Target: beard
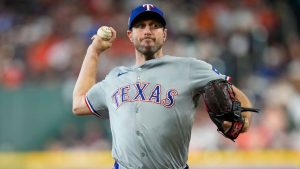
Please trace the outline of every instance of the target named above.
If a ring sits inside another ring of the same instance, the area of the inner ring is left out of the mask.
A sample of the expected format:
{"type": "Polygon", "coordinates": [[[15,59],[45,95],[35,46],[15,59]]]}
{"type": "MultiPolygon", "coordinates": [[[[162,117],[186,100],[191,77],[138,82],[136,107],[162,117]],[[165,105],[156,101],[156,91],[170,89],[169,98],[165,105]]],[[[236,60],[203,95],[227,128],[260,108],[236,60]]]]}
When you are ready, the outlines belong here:
{"type": "Polygon", "coordinates": [[[150,60],[155,58],[155,52],[156,54],[158,50],[159,51],[162,48],[163,44],[156,44],[156,43],[152,46],[148,45],[150,46],[141,45],[143,44],[139,43],[135,45],[136,50],[141,53],[145,56],[145,60],[150,60]]]}

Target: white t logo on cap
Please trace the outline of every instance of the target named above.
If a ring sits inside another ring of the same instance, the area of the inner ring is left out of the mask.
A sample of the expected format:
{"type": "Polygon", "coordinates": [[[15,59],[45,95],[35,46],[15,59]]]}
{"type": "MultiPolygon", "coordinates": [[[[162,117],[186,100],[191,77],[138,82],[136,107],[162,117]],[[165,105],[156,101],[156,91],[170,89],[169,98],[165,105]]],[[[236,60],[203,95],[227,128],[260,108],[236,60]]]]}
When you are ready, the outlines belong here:
{"type": "Polygon", "coordinates": [[[146,7],[147,8],[146,11],[150,11],[152,7],[153,9],[154,7],[154,5],[150,4],[143,4],[144,9],[146,7]]]}

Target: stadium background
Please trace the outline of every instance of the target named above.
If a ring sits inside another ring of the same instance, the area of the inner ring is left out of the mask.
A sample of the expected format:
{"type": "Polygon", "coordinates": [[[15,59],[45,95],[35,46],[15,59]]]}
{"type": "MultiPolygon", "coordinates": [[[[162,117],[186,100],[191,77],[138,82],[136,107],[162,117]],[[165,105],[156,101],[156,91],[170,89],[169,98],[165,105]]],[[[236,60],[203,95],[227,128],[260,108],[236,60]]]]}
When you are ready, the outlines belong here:
{"type": "Polygon", "coordinates": [[[95,33],[100,25],[110,25],[118,31],[118,37],[111,50],[107,51],[101,59],[98,77],[100,81],[112,67],[119,65],[132,65],[134,59],[132,54],[133,49],[126,36],[127,23],[130,9],[138,4],[149,2],[156,4],[165,11],[168,24],[168,40],[164,50],[168,54],[184,57],[195,57],[211,63],[220,71],[233,77],[233,83],[245,91],[255,105],[263,111],[259,115],[254,115],[251,129],[234,143],[224,138],[219,134],[203,109],[199,108],[192,133],[189,163],[193,169],[199,168],[234,168],[238,169],[265,168],[291,169],[300,168],[300,54],[300,0],[294,0],[180,0],[158,0],[154,1],[130,0],[0,0],[0,7],[0,169],[7,169],[102,169],[110,169],[113,162],[110,155],[111,139],[108,122],[94,117],[76,117],[72,115],[71,108],[72,90],[91,36],[95,33]]]}

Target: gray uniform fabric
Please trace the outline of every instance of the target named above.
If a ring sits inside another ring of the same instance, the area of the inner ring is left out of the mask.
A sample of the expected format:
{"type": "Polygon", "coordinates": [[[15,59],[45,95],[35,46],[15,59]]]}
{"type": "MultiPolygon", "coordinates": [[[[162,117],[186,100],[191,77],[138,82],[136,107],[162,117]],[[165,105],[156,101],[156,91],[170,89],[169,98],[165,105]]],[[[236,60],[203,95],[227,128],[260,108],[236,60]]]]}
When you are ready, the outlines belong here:
{"type": "Polygon", "coordinates": [[[185,58],[169,56],[165,56],[160,58],[147,61],[142,65],[130,67],[118,67],[114,69],[108,74],[104,80],[94,85],[87,94],[86,99],[87,104],[92,112],[99,117],[104,118],[109,118],[111,127],[113,143],[112,148],[113,158],[120,164],[120,168],[135,169],[139,168],[148,169],[180,169],[185,167],[188,155],[188,149],[197,101],[199,97],[199,89],[212,80],[219,79],[225,79],[228,77],[217,72],[209,63],[191,58],[185,58]]]}

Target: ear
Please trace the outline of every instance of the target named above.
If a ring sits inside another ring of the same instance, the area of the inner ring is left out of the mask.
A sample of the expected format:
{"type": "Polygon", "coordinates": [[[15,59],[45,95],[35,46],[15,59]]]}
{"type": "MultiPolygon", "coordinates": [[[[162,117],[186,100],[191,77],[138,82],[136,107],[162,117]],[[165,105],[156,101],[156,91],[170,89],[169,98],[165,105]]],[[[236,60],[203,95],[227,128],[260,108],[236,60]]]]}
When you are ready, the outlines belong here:
{"type": "Polygon", "coordinates": [[[165,43],[167,36],[167,29],[165,27],[163,35],[163,40],[165,43]]]}
{"type": "Polygon", "coordinates": [[[127,30],[127,35],[130,41],[133,42],[132,35],[132,31],[131,30],[127,30]]]}

